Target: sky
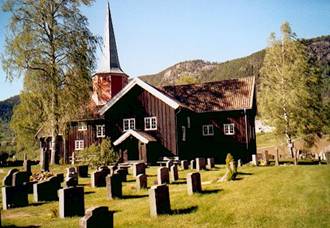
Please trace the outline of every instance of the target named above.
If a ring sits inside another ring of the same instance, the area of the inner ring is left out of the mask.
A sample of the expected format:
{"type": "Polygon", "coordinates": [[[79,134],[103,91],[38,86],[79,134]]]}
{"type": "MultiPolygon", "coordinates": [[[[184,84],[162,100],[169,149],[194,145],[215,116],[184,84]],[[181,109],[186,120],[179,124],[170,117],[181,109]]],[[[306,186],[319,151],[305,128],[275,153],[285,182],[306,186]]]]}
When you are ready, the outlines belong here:
{"type": "MultiPolygon", "coordinates": [[[[222,62],[232,59],[246,56],[266,47],[268,37],[271,32],[279,33],[279,27],[284,21],[288,21],[299,38],[310,38],[323,35],[330,35],[330,0],[238,0],[232,1],[220,0],[109,0],[121,67],[126,73],[132,77],[160,72],[166,68],[181,61],[199,59],[215,62],[222,62]]],[[[107,0],[96,0],[92,6],[80,8],[89,21],[89,28],[94,34],[102,36],[103,32],[107,0]]],[[[22,78],[10,82],[6,81],[6,75],[0,66],[0,101],[18,94],[22,87],[22,78]]],[[[6,27],[11,16],[0,11],[0,54],[4,53],[6,27]]],[[[5,0],[0,0],[1,5],[5,0]]]]}

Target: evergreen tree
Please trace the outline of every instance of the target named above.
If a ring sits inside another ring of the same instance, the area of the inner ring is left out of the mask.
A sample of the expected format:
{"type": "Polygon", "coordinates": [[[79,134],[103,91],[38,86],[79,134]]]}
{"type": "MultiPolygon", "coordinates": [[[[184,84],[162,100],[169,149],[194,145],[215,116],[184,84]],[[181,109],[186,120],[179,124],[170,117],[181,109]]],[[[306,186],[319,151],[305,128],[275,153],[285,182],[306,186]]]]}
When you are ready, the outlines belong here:
{"type": "MultiPolygon", "coordinates": [[[[3,67],[7,74],[7,78],[11,80],[24,74],[24,90],[29,94],[33,94],[33,97],[37,97],[41,103],[45,117],[42,124],[50,129],[52,133],[52,148],[51,163],[54,164],[57,151],[57,144],[59,132],[64,128],[66,120],[73,118],[81,112],[81,108],[87,101],[91,87],[91,72],[95,66],[95,51],[98,39],[92,35],[87,26],[88,25],[87,18],[80,13],[79,7],[82,5],[90,5],[93,0],[6,0],[3,6],[3,10],[12,14],[9,26],[9,32],[6,38],[6,52],[3,59],[3,67]]],[[[21,111],[18,108],[16,112],[21,111]]]]}
{"type": "Polygon", "coordinates": [[[320,89],[322,86],[322,81],[316,67],[311,64],[308,57],[305,46],[300,42],[296,40],[296,36],[292,31],[287,21],[281,27],[281,31],[282,35],[280,39],[276,38],[274,32],[270,37],[269,47],[266,50],[266,54],[261,72],[260,104],[259,109],[262,117],[267,123],[275,128],[275,134],[278,136],[285,136],[287,141],[290,155],[293,156],[292,141],[294,137],[301,136],[305,137],[311,134],[320,133],[324,122],[324,116],[320,89]]]}

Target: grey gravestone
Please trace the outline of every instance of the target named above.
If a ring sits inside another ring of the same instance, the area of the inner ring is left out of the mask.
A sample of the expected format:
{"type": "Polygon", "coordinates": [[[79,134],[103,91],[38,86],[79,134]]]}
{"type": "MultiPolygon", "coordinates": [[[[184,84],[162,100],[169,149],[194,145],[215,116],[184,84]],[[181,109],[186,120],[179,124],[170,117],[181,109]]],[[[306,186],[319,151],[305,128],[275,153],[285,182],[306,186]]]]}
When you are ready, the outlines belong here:
{"type": "Polygon", "coordinates": [[[123,169],[118,169],[113,173],[115,174],[119,174],[121,178],[122,182],[126,182],[127,180],[127,170],[123,169]]]}
{"type": "Polygon", "coordinates": [[[190,163],[190,169],[195,169],[195,160],[191,160],[190,163]]]}
{"type": "Polygon", "coordinates": [[[12,177],[13,178],[12,181],[12,185],[15,186],[22,186],[24,184],[29,182],[30,175],[28,175],[30,174],[24,171],[17,171],[19,172],[15,172],[12,177]]]}
{"type": "Polygon", "coordinates": [[[241,159],[238,159],[237,164],[238,167],[241,167],[242,165],[241,159]]]}
{"type": "Polygon", "coordinates": [[[96,172],[92,173],[91,178],[91,183],[92,187],[102,187],[106,186],[106,179],[105,181],[106,176],[110,173],[110,170],[108,169],[101,169],[103,170],[94,171],[96,172]]]}
{"type": "Polygon", "coordinates": [[[210,169],[214,168],[214,163],[215,165],[214,158],[207,158],[207,168],[210,169]]]}
{"type": "Polygon", "coordinates": [[[330,165],[330,152],[325,152],[325,159],[326,157],[325,161],[326,160],[328,165],[330,165]]]}
{"type": "Polygon", "coordinates": [[[269,164],[268,151],[266,150],[265,152],[264,150],[262,154],[263,156],[264,165],[268,165],[269,164]]]}
{"type": "Polygon", "coordinates": [[[158,185],[156,186],[152,186],[149,190],[149,198],[150,210],[150,214],[152,217],[157,216],[160,214],[168,214],[171,212],[170,201],[169,193],[169,189],[167,185],[158,185]]]}
{"type": "Polygon", "coordinates": [[[196,158],[196,169],[199,171],[206,168],[206,165],[205,158],[196,158]]]}
{"type": "Polygon", "coordinates": [[[189,167],[188,161],[186,160],[182,160],[181,163],[181,167],[183,170],[187,170],[189,167]]]}
{"type": "Polygon", "coordinates": [[[158,167],[157,174],[157,181],[158,185],[164,184],[166,183],[170,183],[169,180],[169,169],[166,167],[160,167],[159,169],[158,167]]]}
{"type": "Polygon", "coordinates": [[[99,206],[101,207],[95,207],[87,209],[84,217],[81,218],[79,222],[79,228],[113,228],[113,212],[109,211],[108,207],[104,206],[99,206]]]}
{"type": "Polygon", "coordinates": [[[177,165],[172,165],[170,169],[170,176],[171,182],[177,181],[179,179],[177,165]]]}
{"type": "Polygon", "coordinates": [[[88,177],[88,165],[81,165],[77,166],[77,172],[79,177],[83,177],[84,178],[88,177]]]}
{"type": "Polygon", "coordinates": [[[134,163],[132,167],[133,171],[133,176],[135,177],[140,174],[145,174],[145,164],[141,162],[139,163],[134,163]]]}
{"type": "Polygon", "coordinates": [[[84,188],[80,186],[78,187],[72,187],[61,189],[58,191],[59,199],[59,217],[61,218],[77,216],[84,216],[85,209],[84,202],[84,188]]]}
{"type": "Polygon", "coordinates": [[[279,153],[277,148],[275,155],[275,166],[279,166],[279,153]]]}
{"type": "Polygon", "coordinates": [[[169,160],[166,162],[166,166],[169,170],[172,165],[173,165],[173,161],[171,160],[169,160]]]}
{"type": "Polygon", "coordinates": [[[30,177],[32,175],[31,166],[31,161],[29,160],[24,160],[23,163],[23,170],[29,174],[30,177]]]}
{"type": "Polygon", "coordinates": [[[122,184],[121,177],[119,174],[115,174],[113,175],[109,175],[106,177],[106,181],[107,195],[108,199],[121,198],[122,198],[122,184]]]}
{"type": "Polygon", "coordinates": [[[51,177],[46,180],[40,182],[33,185],[33,194],[34,200],[35,202],[48,201],[57,201],[58,199],[58,190],[61,188],[60,183],[57,177],[56,176],[52,176],[54,177],[51,177]]]}
{"type": "Polygon", "coordinates": [[[136,178],[136,189],[139,190],[143,189],[147,189],[147,175],[143,174],[139,174],[136,178]]]}
{"type": "Polygon", "coordinates": [[[3,209],[6,210],[10,208],[23,207],[28,205],[28,193],[25,186],[7,186],[6,187],[2,187],[2,197],[3,209]]]}
{"type": "Polygon", "coordinates": [[[4,176],[3,182],[3,186],[12,186],[13,184],[12,179],[13,181],[13,175],[14,173],[20,171],[17,169],[10,169],[5,177],[4,176]]]}
{"type": "Polygon", "coordinates": [[[256,154],[252,154],[252,164],[256,166],[258,166],[257,154],[256,156],[256,154]]]}
{"type": "Polygon", "coordinates": [[[202,192],[201,182],[201,178],[200,173],[196,172],[192,173],[188,173],[187,176],[187,185],[188,195],[191,195],[197,192],[202,192]]]}

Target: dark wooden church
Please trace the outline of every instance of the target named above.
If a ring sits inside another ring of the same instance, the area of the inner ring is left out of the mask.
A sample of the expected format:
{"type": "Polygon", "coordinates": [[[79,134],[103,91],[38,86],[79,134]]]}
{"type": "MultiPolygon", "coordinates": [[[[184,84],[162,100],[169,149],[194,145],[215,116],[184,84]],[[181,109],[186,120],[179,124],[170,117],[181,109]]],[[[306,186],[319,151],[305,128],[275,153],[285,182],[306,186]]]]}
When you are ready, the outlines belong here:
{"type": "MultiPolygon", "coordinates": [[[[65,146],[69,157],[73,151],[78,152],[94,143],[100,143],[103,138],[110,137],[114,146],[120,154],[123,161],[134,160],[142,160],[149,163],[153,163],[164,156],[177,156],[181,159],[192,159],[196,157],[214,157],[217,162],[224,162],[227,153],[232,153],[236,158],[240,158],[244,161],[249,161],[252,154],[256,153],[255,121],[256,111],[255,77],[251,77],[206,83],[174,86],[168,86],[157,88],[137,78],[130,79],[122,70],[120,66],[109,6],[108,6],[103,54],[98,72],[93,76],[93,92],[90,107],[93,117],[69,122],[69,131],[64,144],[60,145],[63,151],[65,146]]],[[[44,135],[39,133],[38,137],[45,142],[50,140],[44,135]]],[[[41,145],[48,147],[47,142],[41,145]]]]}

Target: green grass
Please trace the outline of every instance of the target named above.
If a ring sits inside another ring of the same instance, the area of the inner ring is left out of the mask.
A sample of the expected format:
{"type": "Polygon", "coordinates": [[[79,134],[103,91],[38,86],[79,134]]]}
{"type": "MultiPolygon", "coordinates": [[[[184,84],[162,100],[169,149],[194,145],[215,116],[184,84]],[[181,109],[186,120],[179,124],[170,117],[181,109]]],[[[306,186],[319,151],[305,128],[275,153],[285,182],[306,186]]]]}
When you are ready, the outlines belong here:
{"type": "Polygon", "coordinates": [[[257,148],[260,148],[272,146],[279,144],[279,143],[273,133],[269,132],[271,133],[258,133],[256,134],[256,138],[257,148]]]}
{"type": "MultiPolygon", "coordinates": [[[[106,200],[106,188],[93,188],[89,187],[90,178],[80,178],[79,182],[85,186],[85,208],[104,205],[115,211],[114,218],[115,227],[243,227],[330,227],[330,165],[308,165],[304,166],[253,167],[244,166],[238,170],[243,174],[238,175],[239,180],[225,183],[216,182],[217,178],[223,175],[225,171],[223,166],[217,166],[212,171],[201,171],[204,193],[188,197],[184,179],[188,171],[179,171],[180,179],[177,184],[169,185],[170,191],[171,207],[174,213],[173,215],[166,215],[153,218],[149,217],[149,204],[147,191],[136,192],[132,176],[128,176],[131,181],[124,183],[123,192],[125,196],[130,196],[130,199],[106,200]]],[[[30,207],[12,209],[2,212],[2,225],[54,227],[77,227],[79,218],[61,219],[57,218],[58,202],[45,203],[40,205],[34,204],[30,194],[30,207]]],[[[155,179],[156,167],[147,168],[148,180],[148,185],[151,186],[155,179]]],[[[8,169],[1,169],[0,177],[3,178],[8,169]]],[[[64,167],[57,167],[53,169],[58,171],[64,167]]]]}

